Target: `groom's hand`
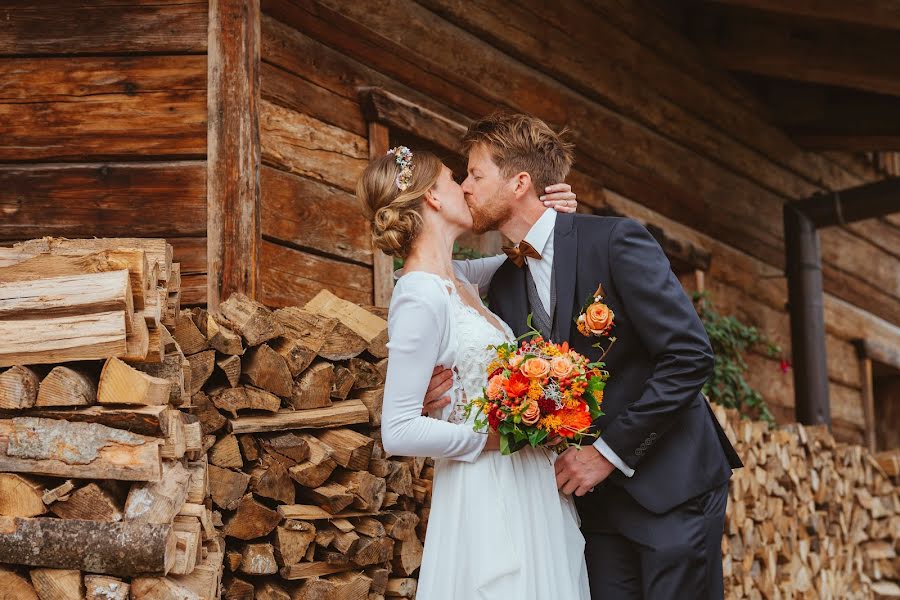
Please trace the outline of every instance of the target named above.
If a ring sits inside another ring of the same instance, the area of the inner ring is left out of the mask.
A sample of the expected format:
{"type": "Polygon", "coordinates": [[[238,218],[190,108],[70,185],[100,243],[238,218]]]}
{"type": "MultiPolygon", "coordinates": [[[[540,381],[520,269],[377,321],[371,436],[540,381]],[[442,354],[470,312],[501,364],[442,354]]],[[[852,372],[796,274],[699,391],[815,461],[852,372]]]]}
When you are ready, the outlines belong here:
{"type": "Polygon", "coordinates": [[[445,396],[452,386],[452,370],[437,365],[434,369],[423,403],[422,415],[426,415],[432,412],[442,409],[449,404],[451,400],[449,396],[445,396]]]}
{"type": "Polygon", "coordinates": [[[610,475],[615,468],[594,446],[571,447],[560,455],[555,463],[556,478],[558,489],[565,494],[585,495],[610,475]]]}

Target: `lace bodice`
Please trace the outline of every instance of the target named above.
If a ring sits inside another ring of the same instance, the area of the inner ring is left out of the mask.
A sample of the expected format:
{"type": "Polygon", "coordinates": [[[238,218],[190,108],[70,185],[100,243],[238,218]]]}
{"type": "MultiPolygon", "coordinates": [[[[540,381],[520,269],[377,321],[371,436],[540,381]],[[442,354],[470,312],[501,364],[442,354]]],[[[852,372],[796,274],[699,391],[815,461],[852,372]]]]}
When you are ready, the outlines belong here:
{"type": "MultiPolygon", "coordinates": [[[[507,324],[494,315],[494,320],[504,329],[503,333],[488,319],[477,310],[465,303],[455,289],[451,293],[452,317],[455,321],[457,330],[457,358],[456,371],[457,382],[464,392],[465,396],[457,395],[456,403],[448,418],[451,423],[462,423],[466,421],[463,412],[463,406],[467,400],[482,395],[487,379],[486,369],[495,356],[495,352],[489,346],[503,343],[514,339],[514,335],[507,324]]],[[[474,421],[474,414],[468,421],[474,421]]]]}

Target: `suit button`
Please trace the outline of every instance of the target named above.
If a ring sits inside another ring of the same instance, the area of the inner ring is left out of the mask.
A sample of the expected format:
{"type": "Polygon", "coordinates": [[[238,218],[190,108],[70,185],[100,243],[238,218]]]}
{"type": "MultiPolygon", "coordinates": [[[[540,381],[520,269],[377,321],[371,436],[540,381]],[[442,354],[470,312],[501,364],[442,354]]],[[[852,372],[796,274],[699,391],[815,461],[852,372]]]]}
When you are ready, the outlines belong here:
{"type": "Polygon", "coordinates": [[[641,456],[642,456],[644,452],[643,448],[640,448],[635,451],[635,455],[640,457],[641,456]]]}
{"type": "Polygon", "coordinates": [[[654,440],[654,442],[657,437],[657,433],[654,432],[650,434],[649,439],[654,440]]]}

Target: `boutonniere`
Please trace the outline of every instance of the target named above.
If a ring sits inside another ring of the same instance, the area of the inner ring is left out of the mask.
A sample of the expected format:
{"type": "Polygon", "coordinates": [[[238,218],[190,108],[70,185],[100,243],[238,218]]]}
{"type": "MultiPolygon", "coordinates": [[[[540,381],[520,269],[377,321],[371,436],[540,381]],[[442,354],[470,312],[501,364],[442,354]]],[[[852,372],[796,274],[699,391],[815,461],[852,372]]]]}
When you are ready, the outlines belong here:
{"type": "Polygon", "coordinates": [[[613,311],[604,303],[605,295],[601,282],[594,294],[586,300],[576,320],[577,330],[586,337],[593,337],[608,338],[609,342],[605,349],[602,342],[595,343],[592,347],[603,349],[603,359],[617,339],[608,335],[615,324],[614,320],[615,316],[613,311]]]}

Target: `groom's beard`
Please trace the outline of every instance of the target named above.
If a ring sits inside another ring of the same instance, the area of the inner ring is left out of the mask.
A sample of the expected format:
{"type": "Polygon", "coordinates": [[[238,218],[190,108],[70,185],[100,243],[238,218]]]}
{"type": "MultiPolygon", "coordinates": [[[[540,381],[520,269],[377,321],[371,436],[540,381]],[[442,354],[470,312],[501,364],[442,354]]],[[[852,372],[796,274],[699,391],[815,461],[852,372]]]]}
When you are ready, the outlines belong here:
{"type": "Polygon", "coordinates": [[[486,201],[482,207],[469,206],[473,221],[472,229],[475,234],[482,234],[491,231],[498,230],[504,223],[508,221],[512,214],[512,206],[503,202],[496,198],[486,201]]]}

